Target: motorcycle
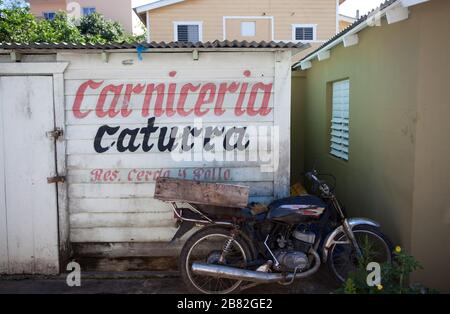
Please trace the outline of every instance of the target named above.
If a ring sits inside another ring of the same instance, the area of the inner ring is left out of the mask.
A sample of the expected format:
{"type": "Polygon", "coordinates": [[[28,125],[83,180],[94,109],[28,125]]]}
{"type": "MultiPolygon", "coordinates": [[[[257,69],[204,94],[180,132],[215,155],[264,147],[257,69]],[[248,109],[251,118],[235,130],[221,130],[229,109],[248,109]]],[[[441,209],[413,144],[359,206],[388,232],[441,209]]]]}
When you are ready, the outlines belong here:
{"type": "Polygon", "coordinates": [[[264,283],[292,284],[294,280],[308,277],[317,272],[322,264],[326,264],[328,269],[338,282],[344,282],[349,274],[355,270],[362,258],[370,256],[370,261],[381,263],[392,262],[392,243],[380,230],[380,224],[368,218],[349,218],[330,187],[325,180],[321,180],[317,171],[314,170],[305,174],[306,179],[312,183],[313,194],[283,198],[272,202],[266,207],[259,204],[251,204],[244,208],[236,208],[230,215],[230,209],[222,210],[215,208],[211,218],[211,206],[202,206],[190,204],[187,208],[179,208],[176,202],[171,202],[175,214],[181,224],[173,240],[178,239],[197,225],[204,226],[188,238],[181,251],[179,263],[182,280],[191,292],[225,294],[243,290],[264,283]]]}

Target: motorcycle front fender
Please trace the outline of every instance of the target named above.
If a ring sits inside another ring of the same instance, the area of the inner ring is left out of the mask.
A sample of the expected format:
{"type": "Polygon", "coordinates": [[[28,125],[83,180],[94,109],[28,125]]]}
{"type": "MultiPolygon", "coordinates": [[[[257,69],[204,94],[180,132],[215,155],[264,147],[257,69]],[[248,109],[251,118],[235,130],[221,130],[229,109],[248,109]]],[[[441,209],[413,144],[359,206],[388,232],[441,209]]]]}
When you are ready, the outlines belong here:
{"type": "MultiPolygon", "coordinates": [[[[335,239],[340,233],[341,235],[344,231],[343,227],[342,225],[338,227],[328,235],[324,242],[323,249],[322,263],[326,263],[328,257],[328,253],[333,244],[337,241],[335,239]]],[[[379,223],[373,220],[366,218],[350,218],[347,220],[352,230],[355,226],[362,225],[369,225],[377,228],[381,227],[379,223]]]]}

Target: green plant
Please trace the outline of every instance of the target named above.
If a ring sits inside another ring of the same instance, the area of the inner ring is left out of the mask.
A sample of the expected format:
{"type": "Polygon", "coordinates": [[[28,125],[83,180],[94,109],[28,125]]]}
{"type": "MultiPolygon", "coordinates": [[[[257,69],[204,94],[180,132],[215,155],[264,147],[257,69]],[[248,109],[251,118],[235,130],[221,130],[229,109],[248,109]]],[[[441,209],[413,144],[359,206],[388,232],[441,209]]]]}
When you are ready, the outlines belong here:
{"type": "Polygon", "coordinates": [[[89,39],[88,41],[114,42],[118,42],[123,40],[125,33],[121,25],[117,22],[105,19],[101,14],[95,12],[81,18],[78,27],[81,33],[89,39]]]}
{"type": "Polygon", "coordinates": [[[86,41],[82,34],[81,34],[79,30],[69,19],[65,12],[58,12],[54,19],[50,23],[51,28],[52,28],[56,38],[55,42],[60,42],[83,43],[86,41]]]}
{"type": "Polygon", "coordinates": [[[337,293],[352,294],[407,294],[434,293],[438,291],[428,289],[420,284],[409,285],[410,276],[413,272],[422,268],[419,262],[412,256],[403,251],[399,246],[396,247],[392,263],[386,263],[381,265],[381,284],[374,286],[368,286],[366,280],[368,274],[366,270],[366,265],[372,260],[373,254],[371,248],[362,244],[363,257],[359,259],[358,266],[356,270],[350,274],[346,281],[337,291],[337,293]]]}
{"type": "MultiPolygon", "coordinates": [[[[119,23],[105,19],[102,15],[95,13],[81,18],[77,26],[70,20],[65,12],[58,12],[55,18],[51,22],[42,18],[37,18],[30,13],[29,8],[16,4],[9,4],[8,6],[4,5],[0,8],[0,42],[16,42],[20,43],[47,42],[93,43],[124,42],[140,42],[144,40],[144,36],[135,36],[125,33],[122,27],[119,23]]],[[[0,5],[2,4],[2,0],[0,0],[0,5]]]]}
{"type": "Polygon", "coordinates": [[[85,42],[84,38],[76,27],[68,21],[66,14],[62,12],[58,13],[53,21],[49,21],[44,19],[36,19],[29,11],[28,7],[14,7],[16,8],[0,9],[0,42],[17,42],[21,43],[40,42],[85,42]]]}

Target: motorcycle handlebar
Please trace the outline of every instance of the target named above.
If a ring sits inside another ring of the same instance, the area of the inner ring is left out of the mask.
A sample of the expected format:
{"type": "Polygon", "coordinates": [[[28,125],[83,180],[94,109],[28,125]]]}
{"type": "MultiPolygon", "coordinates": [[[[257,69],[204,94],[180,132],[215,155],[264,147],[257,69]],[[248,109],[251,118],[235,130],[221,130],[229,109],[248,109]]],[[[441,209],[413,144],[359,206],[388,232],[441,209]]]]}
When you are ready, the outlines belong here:
{"type": "Polygon", "coordinates": [[[310,171],[312,172],[307,172],[305,175],[306,178],[311,181],[318,183],[320,183],[320,181],[317,177],[317,172],[315,171],[310,171]]]}
{"type": "Polygon", "coordinates": [[[321,192],[326,193],[330,192],[329,191],[329,189],[325,182],[321,180],[317,177],[318,175],[317,171],[315,170],[305,173],[305,176],[306,178],[314,183],[314,190],[316,190],[318,188],[321,192]]]}

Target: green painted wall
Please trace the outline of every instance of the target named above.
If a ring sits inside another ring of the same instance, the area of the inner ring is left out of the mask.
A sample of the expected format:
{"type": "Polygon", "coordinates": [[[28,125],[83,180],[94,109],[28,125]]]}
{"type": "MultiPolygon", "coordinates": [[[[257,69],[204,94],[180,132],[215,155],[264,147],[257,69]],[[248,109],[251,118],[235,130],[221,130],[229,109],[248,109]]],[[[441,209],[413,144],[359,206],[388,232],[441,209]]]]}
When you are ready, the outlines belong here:
{"type": "Polygon", "coordinates": [[[421,261],[426,269],[415,276],[422,282],[443,291],[450,291],[450,274],[445,265],[450,265],[450,130],[448,121],[450,114],[450,68],[448,60],[450,53],[450,42],[447,37],[450,32],[450,1],[433,0],[410,8],[410,16],[407,20],[389,25],[383,19],[381,27],[371,27],[359,32],[359,45],[346,48],[340,45],[331,50],[331,58],[320,62],[316,60],[312,62],[312,68],[306,71],[305,100],[302,106],[301,98],[293,98],[293,107],[298,106],[303,109],[304,137],[304,167],[308,169],[315,165],[319,171],[333,173],[337,178],[337,194],[346,206],[351,216],[364,216],[380,221],[383,229],[396,244],[402,245],[421,261]],[[349,161],[344,161],[329,155],[331,110],[330,91],[331,81],[350,79],[350,122],[349,161]],[[440,185],[433,186],[434,181],[440,185]],[[440,235],[436,239],[433,234],[440,235]]]}
{"type": "Polygon", "coordinates": [[[292,79],[291,100],[292,98],[291,115],[291,185],[301,181],[301,176],[304,171],[304,162],[305,136],[304,132],[305,128],[305,116],[304,111],[305,107],[306,85],[306,73],[302,72],[293,72],[292,79]]]}
{"type": "Polygon", "coordinates": [[[417,86],[417,70],[418,44],[414,29],[418,27],[410,20],[382,27],[366,29],[359,34],[359,45],[347,48],[341,46],[332,50],[330,59],[320,62],[313,62],[313,67],[307,72],[306,89],[305,128],[305,167],[310,168],[315,164],[317,169],[323,172],[332,172],[337,178],[337,192],[351,215],[364,216],[381,221],[385,230],[396,242],[409,247],[412,215],[412,203],[414,156],[414,127],[416,116],[416,93],[412,92],[417,86]],[[332,81],[349,78],[350,84],[349,161],[344,161],[329,155],[331,108],[329,87],[332,81]]]}
{"type": "Polygon", "coordinates": [[[421,44],[419,49],[420,59],[418,63],[420,76],[417,90],[418,100],[418,107],[416,137],[415,174],[413,200],[412,253],[424,264],[424,270],[417,273],[414,279],[423,282],[439,289],[444,292],[450,292],[450,145],[450,64],[448,60],[450,55],[450,0],[434,0],[427,5],[423,5],[421,10],[416,12],[420,17],[420,30],[419,35],[421,44]]]}

